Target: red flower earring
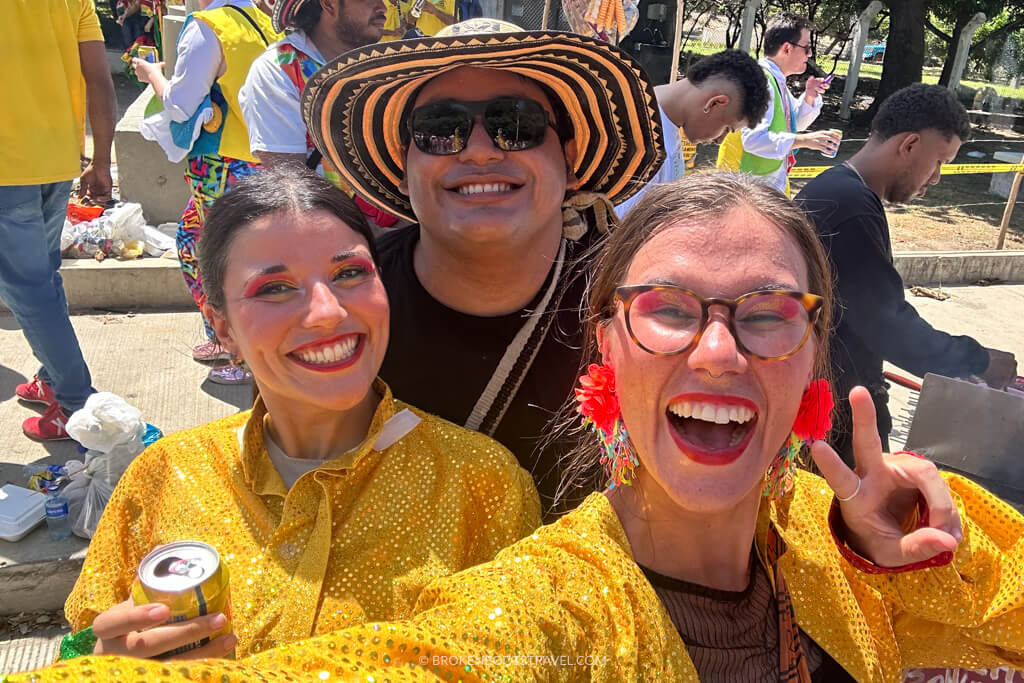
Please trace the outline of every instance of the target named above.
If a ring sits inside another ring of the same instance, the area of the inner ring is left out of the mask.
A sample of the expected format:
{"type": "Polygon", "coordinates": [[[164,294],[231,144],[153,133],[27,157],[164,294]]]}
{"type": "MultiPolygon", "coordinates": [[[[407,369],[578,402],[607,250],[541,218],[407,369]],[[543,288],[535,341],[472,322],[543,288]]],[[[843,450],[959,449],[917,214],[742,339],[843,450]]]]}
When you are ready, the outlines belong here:
{"type": "Polygon", "coordinates": [[[815,441],[825,438],[832,426],[831,413],[834,406],[834,401],[828,382],[824,379],[819,379],[812,382],[802,395],[800,407],[790,435],[783,447],[779,450],[766,472],[765,483],[762,493],[765,497],[781,498],[792,488],[797,456],[805,444],[809,445],[815,441]]]}
{"type": "Polygon", "coordinates": [[[639,463],[628,437],[621,415],[620,405],[616,393],[614,372],[610,366],[590,364],[587,373],[579,378],[580,387],[575,389],[578,411],[584,418],[583,425],[594,431],[602,445],[601,463],[608,474],[607,486],[612,489],[621,484],[631,485],[635,466],[639,463]]]}

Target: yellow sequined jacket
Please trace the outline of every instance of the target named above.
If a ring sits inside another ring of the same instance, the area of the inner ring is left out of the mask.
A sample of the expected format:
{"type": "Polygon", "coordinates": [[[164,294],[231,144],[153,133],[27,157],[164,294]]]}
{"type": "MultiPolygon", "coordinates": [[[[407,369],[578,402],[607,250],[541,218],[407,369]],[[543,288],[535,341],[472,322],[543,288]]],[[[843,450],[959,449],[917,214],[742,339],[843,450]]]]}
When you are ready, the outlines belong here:
{"type": "Polygon", "coordinates": [[[378,380],[374,387],[382,397],[365,440],[354,449],[301,476],[288,490],[263,447],[264,407],[259,401],[253,410],[167,436],[141,454],[118,483],[93,538],[80,576],[64,608],[74,631],[89,626],[98,613],[127,598],[139,561],[156,545],[179,540],[199,540],[215,546],[229,571],[233,622],[238,657],[370,620],[394,620],[409,616],[422,587],[431,581],[493,558],[499,550],[533,531],[540,523],[538,498],[531,478],[508,451],[493,440],[409,407],[422,421],[398,441],[382,450],[374,449],[385,422],[408,406],[393,399],[387,386],[378,380]]]}
{"type": "MultiPolygon", "coordinates": [[[[212,661],[167,664],[112,657],[86,657],[36,673],[36,679],[15,676],[10,680],[112,679],[127,672],[149,680],[245,680],[376,681],[698,681],[685,647],[652,588],[635,562],[615,512],[602,494],[593,494],[574,512],[502,551],[493,561],[435,582],[421,593],[414,617],[403,622],[368,624],[268,651],[244,661],[212,661]]],[[[1024,560],[1021,541],[1024,517],[968,480],[948,475],[964,528],[964,539],[947,566],[892,574],[865,574],[843,559],[831,535],[827,518],[833,494],[819,477],[800,472],[794,491],[780,504],[763,504],[756,537],[761,558],[771,524],[788,546],[779,561],[787,579],[799,625],[859,682],[897,682],[904,669],[922,666],[978,668],[997,665],[1024,666],[1024,560]]]]}

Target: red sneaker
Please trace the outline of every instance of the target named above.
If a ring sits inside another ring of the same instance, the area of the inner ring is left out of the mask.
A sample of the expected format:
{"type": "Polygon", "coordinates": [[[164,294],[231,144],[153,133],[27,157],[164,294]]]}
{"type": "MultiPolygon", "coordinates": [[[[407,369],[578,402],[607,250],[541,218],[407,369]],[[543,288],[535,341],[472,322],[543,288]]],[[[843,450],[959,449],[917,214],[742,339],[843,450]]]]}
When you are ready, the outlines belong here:
{"type": "Polygon", "coordinates": [[[55,395],[51,387],[35,375],[32,381],[17,385],[15,392],[18,397],[27,402],[43,404],[48,406],[56,403],[55,395]]]}
{"type": "Polygon", "coordinates": [[[52,403],[41,416],[29,418],[23,422],[22,428],[26,436],[37,441],[53,441],[70,439],[65,428],[69,415],[56,403],[52,403]]]}

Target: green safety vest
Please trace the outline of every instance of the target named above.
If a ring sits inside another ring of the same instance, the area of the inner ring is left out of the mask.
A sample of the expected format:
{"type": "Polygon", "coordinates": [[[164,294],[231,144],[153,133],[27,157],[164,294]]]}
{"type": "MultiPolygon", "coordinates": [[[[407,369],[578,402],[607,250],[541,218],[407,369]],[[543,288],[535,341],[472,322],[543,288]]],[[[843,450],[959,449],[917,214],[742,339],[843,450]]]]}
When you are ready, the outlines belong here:
{"type": "MultiPolygon", "coordinates": [[[[785,159],[775,159],[762,157],[748,152],[744,149],[740,160],[739,171],[757,175],[770,175],[781,167],[785,159]]],[[[783,94],[775,77],[766,70],[765,74],[775,92],[773,118],[768,130],[775,132],[796,132],[788,129],[785,113],[782,101],[783,94]]],[[[792,124],[795,128],[796,112],[793,112],[793,120],[792,124]]]]}

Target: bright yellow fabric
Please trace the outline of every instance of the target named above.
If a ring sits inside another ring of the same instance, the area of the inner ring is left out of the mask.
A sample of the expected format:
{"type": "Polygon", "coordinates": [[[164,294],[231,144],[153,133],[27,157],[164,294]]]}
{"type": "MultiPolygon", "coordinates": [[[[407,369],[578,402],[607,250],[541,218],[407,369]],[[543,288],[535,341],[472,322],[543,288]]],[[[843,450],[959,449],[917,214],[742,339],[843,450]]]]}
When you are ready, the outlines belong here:
{"type": "Polygon", "coordinates": [[[225,72],[217,81],[228,105],[218,151],[220,156],[256,162],[256,158],[250,151],[248,134],[238,100],[238,93],[244,82],[253,61],[271,44],[281,39],[282,35],[274,32],[270,17],[256,7],[229,8],[222,7],[214,9],[194,12],[192,16],[197,20],[201,20],[212,28],[221,45],[226,67],[225,72]],[[268,43],[264,43],[248,21],[237,13],[238,8],[257,23],[268,43]]]}
{"type": "Polygon", "coordinates": [[[743,152],[741,131],[733,131],[727,135],[719,147],[716,167],[721,170],[732,171],[738,171],[743,152]]]}
{"type": "Polygon", "coordinates": [[[510,453],[493,440],[412,408],[424,421],[382,453],[371,449],[387,419],[408,406],[392,398],[386,385],[378,381],[379,404],[368,435],[361,445],[299,478],[288,491],[263,446],[264,406],[258,401],[253,410],[163,438],[138,457],[116,487],[93,538],[81,574],[64,608],[74,631],[89,626],[98,613],[127,598],[139,561],[156,545],[181,540],[199,540],[215,546],[229,570],[234,633],[238,636],[238,657],[368,620],[400,619],[409,615],[421,588],[431,580],[492,559],[498,551],[539,526],[539,501],[531,479],[510,453]],[[240,450],[239,432],[244,428],[245,450],[240,450]]]}
{"type": "MultiPolygon", "coordinates": [[[[659,599],[634,560],[616,513],[602,494],[593,494],[575,511],[499,553],[494,561],[439,580],[421,592],[414,617],[403,622],[363,625],[263,653],[242,662],[208,661],[177,666],[115,658],[89,657],[60,664],[39,673],[32,681],[108,679],[127,669],[140,678],[167,681],[192,680],[457,681],[697,681],[694,667],[659,599]]],[[[773,523],[789,549],[780,559],[800,626],[860,683],[898,682],[903,669],[921,666],[979,668],[1001,665],[1024,667],[1024,517],[965,478],[947,476],[964,526],[964,537],[950,566],[896,574],[869,576],[842,559],[829,533],[827,517],[833,494],[821,478],[799,472],[794,491],[778,504],[763,504],[755,540],[762,559],[769,525],[773,523]]]]}
{"type": "Polygon", "coordinates": [[[5,93],[0,112],[0,185],[31,185],[65,181],[76,177],[81,173],[80,157],[83,151],[85,116],[85,87],[79,55],[79,43],[104,40],[92,0],[3,0],[0,16],[0,50],[3,54],[0,76],[0,92],[5,93]]]}
{"type": "MultiPolygon", "coordinates": [[[[407,16],[415,0],[399,0],[401,7],[401,15],[395,1],[388,1],[384,28],[385,32],[398,30],[400,17],[407,16]]],[[[447,25],[437,17],[424,8],[415,26],[426,35],[433,36],[447,25]]],[[[424,0],[426,4],[430,3],[443,12],[454,17],[455,13],[455,0],[424,0]]],[[[390,35],[386,34],[381,38],[381,42],[400,39],[401,36],[390,35]]]]}

